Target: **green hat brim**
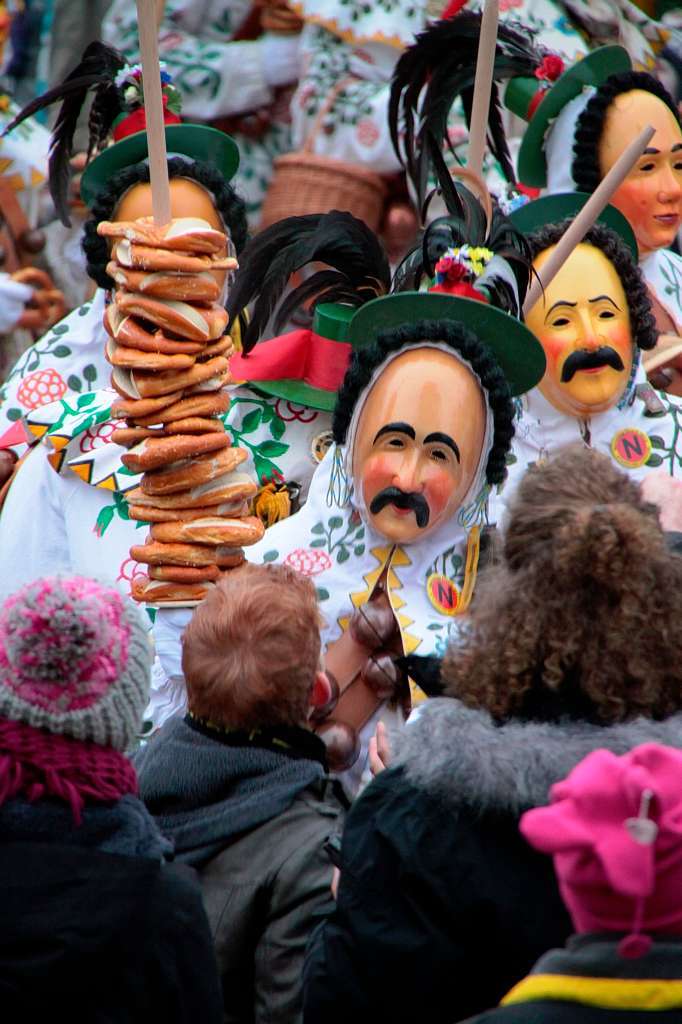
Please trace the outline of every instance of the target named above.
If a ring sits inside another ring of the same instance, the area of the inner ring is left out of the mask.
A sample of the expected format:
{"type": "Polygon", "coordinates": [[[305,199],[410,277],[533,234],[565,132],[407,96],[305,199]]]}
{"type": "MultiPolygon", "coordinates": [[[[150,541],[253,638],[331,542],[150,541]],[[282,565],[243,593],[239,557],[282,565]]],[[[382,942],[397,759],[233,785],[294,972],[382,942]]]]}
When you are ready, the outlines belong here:
{"type": "Polygon", "coordinates": [[[546,94],[531,117],[521,142],[517,160],[517,172],[519,180],[527,186],[544,187],[547,181],[547,167],[544,146],[545,136],[550,122],[558,116],[567,104],[581,93],[584,87],[601,85],[611,76],[631,69],[632,65],[627,51],[620,45],[602,47],[589,53],[561,75],[546,94]]]}
{"type": "MultiPolygon", "coordinates": [[[[166,145],[169,156],[180,154],[195,160],[214,164],[227,182],[233,177],[239,167],[239,149],[230,135],[208,126],[182,123],[165,126],[166,145]]],[[[107,186],[111,177],[126,168],[148,158],[148,144],[146,130],[128,136],[108,147],[86,166],[81,179],[80,190],[82,199],[88,207],[92,206],[99,192],[107,186]]]]}
{"type": "MultiPolygon", "coordinates": [[[[513,211],[509,217],[515,227],[525,235],[529,235],[549,224],[558,223],[576,216],[582,209],[590,197],[588,193],[575,192],[571,193],[559,193],[541,197],[513,211]]],[[[607,205],[596,221],[614,231],[630,249],[635,263],[640,259],[636,238],[629,222],[615,206],[607,205]]]]}
{"type": "Polygon", "coordinates": [[[301,381],[294,380],[260,381],[246,382],[249,388],[277,397],[298,405],[306,406],[319,411],[333,412],[337,397],[337,392],[327,391],[313,387],[301,381]]]}
{"type": "Polygon", "coordinates": [[[447,320],[461,323],[470,328],[495,357],[508,382],[512,395],[517,396],[533,388],[543,377],[546,366],[545,354],[541,345],[535,336],[522,322],[490,305],[472,299],[431,292],[403,292],[373,300],[360,308],[351,321],[349,339],[354,349],[360,349],[372,343],[380,331],[414,323],[421,320],[447,320]]]}

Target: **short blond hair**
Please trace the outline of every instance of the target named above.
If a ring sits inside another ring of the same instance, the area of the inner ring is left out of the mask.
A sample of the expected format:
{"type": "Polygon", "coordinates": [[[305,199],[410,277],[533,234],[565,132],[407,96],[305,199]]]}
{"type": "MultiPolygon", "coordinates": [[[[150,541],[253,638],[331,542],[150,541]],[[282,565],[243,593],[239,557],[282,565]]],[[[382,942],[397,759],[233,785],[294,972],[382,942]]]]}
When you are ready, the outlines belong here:
{"type": "Polygon", "coordinates": [[[320,661],[321,646],[319,613],[314,586],[310,580],[288,566],[275,564],[257,565],[248,563],[225,574],[198,608],[184,633],[182,664],[187,686],[189,710],[196,716],[224,728],[247,729],[280,725],[303,725],[307,719],[310,694],[320,661]]]}

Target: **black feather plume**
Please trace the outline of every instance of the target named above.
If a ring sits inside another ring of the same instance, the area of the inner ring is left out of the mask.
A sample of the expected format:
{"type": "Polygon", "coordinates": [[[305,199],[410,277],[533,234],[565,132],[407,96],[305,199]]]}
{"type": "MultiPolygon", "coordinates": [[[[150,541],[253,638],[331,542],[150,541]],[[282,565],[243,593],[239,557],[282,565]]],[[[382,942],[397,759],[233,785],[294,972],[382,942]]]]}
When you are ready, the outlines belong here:
{"type": "Polygon", "coordinates": [[[115,84],[115,76],[125,65],[125,60],[118,52],[98,41],[93,41],[84,51],[80,62],[60,84],[26,105],[5,129],[3,135],[9,132],[26,118],[61,100],[61,106],[52,132],[49,157],[49,189],[59,218],[66,226],[70,226],[67,195],[71,174],[70,159],[73,154],[73,139],[82,110],[89,93],[94,94],[89,123],[88,159],[106,137],[114,120],[123,109],[120,93],[115,84]]]}
{"type": "MultiPolygon", "coordinates": [[[[415,43],[403,53],[394,70],[388,112],[390,134],[395,151],[415,189],[420,207],[425,199],[429,174],[432,168],[433,142],[442,151],[446,146],[454,153],[448,134],[448,117],[456,98],[461,98],[467,123],[470,119],[481,21],[481,13],[462,11],[453,18],[439,21],[417,36],[415,43]]],[[[531,76],[545,55],[520,28],[500,23],[495,56],[488,130],[490,148],[508,179],[513,182],[513,168],[502,123],[499,95],[496,83],[517,76],[531,76]]]]}
{"type": "Polygon", "coordinates": [[[280,333],[296,311],[306,302],[342,302],[356,306],[388,292],[390,285],[390,270],[388,260],[379,240],[365,224],[347,212],[332,211],[328,213],[287,218],[262,231],[249,242],[240,256],[240,267],[233,282],[227,304],[231,323],[250,302],[255,301],[249,326],[242,338],[243,351],[249,352],[270,326],[272,334],[280,333]],[[284,296],[285,290],[293,274],[314,264],[322,264],[325,269],[319,269],[284,296]]]}
{"type": "Polygon", "coordinates": [[[433,655],[423,656],[412,654],[395,659],[397,666],[411,678],[412,678],[428,697],[438,697],[443,695],[445,687],[441,679],[441,670],[442,660],[438,657],[433,655]]]}

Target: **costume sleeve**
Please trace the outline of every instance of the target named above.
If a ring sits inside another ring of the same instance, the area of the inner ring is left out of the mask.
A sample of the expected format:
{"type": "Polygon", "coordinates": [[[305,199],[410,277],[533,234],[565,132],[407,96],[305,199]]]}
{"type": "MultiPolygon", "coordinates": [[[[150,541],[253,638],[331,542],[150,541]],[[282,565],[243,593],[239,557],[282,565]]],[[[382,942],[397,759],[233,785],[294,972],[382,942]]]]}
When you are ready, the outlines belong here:
{"type": "Polygon", "coordinates": [[[30,453],[16,473],[0,516],[0,550],[2,554],[2,571],[0,575],[0,600],[3,600],[23,585],[48,573],[52,575],[70,571],[64,513],[53,485],[59,478],[47,460],[48,450],[42,443],[30,453]]]}
{"type": "MultiPolygon", "coordinates": [[[[251,5],[237,0],[230,2],[201,2],[191,5],[198,10],[185,13],[186,0],[171,0],[167,4],[159,35],[159,57],[166,65],[182,95],[184,118],[203,121],[244,113],[270,104],[274,96],[264,77],[263,45],[261,40],[232,42],[230,38],[240,26],[251,5]]],[[[103,24],[103,39],[122,52],[130,62],[139,60],[136,7],[133,0],[115,0],[103,24]]]]}
{"type": "MultiPolygon", "coordinates": [[[[302,1022],[302,976],[306,945],[309,934],[326,909],[331,909],[332,864],[323,848],[325,835],[320,831],[320,821],[313,821],[310,828],[303,827],[297,832],[295,852],[288,858],[278,873],[271,896],[269,919],[256,948],[255,959],[255,1020],[285,1021],[295,1024],[302,1022]]],[[[336,830],[336,819],[329,817],[329,835],[336,830]]]]}

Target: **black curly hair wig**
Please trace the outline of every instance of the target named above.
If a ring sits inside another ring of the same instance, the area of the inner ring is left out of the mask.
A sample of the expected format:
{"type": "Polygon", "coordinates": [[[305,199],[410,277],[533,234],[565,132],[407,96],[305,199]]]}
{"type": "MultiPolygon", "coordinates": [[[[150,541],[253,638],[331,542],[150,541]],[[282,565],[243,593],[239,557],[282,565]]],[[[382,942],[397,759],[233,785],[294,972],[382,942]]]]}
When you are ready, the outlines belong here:
{"type": "MultiPolygon", "coordinates": [[[[599,223],[593,225],[581,241],[597,247],[615,267],[626,295],[630,317],[633,338],[640,349],[649,350],[655,347],[658,334],[646,285],[639,269],[634,261],[630,250],[617,233],[599,223]]],[[[537,232],[529,235],[528,239],[534,259],[542,252],[558,242],[571,224],[571,219],[559,223],[547,225],[537,232]]]]}
{"type": "Polygon", "coordinates": [[[332,426],[334,439],[337,444],[344,444],[355,407],[362,391],[367,387],[375,370],[391,355],[404,349],[409,350],[422,341],[445,343],[455,351],[469,364],[480,381],[493,416],[494,436],[486,467],[486,479],[490,485],[502,484],[506,475],[506,457],[510,449],[514,433],[513,423],[514,407],[508,383],[500,366],[486,345],[471,329],[456,321],[446,320],[423,320],[379,332],[375,341],[367,347],[354,351],[335,405],[332,426]]]}
{"type": "MultiPolygon", "coordinates": [[[[126,191],[136,184],[150,182],[149,163],[141,162],[124,169],[112,177],[105,188],[99,192],[91,210],[91,215],[85,223],[82,247],[86,257],[88,274],[101,288],[111,289],[115,284],[106,272],[106,266],[110,258],[107,240],[97,234],[97,224],[105,220],[111,220],[118,204],[126,191]]],[[[215,200],[216,207],[229,232],[237,253],[244,247],[247,239],[247,227],[245,203],[225,180],[216,167],[203,161],[188,161],[174,156],[168,160],[169,178],[183,177],[193,180],[210,192],[215,200]]]]}
{"type": "Polygon", "coordinates": [[[651,93],[665,103],[674,115],[678,123],[682,128],[682,122],[674,100],[662,84],[649,73],[638,71],[626,71],[611,76],[598,88],[577,120],[573,151],[572,176],[579,191],[591,193],[596,189],[603,177],[599,164],[598,150],[608,110],[616,97],[633,90],[643,90],[651,93]]]}

